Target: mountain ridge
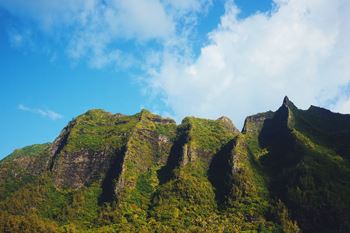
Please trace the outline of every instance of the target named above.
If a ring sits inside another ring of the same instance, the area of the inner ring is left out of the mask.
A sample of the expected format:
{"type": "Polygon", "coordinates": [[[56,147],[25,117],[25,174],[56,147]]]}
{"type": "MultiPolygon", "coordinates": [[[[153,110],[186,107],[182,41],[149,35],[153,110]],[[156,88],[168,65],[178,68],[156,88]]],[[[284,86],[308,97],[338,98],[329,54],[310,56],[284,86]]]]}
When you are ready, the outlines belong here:
{"type": "Polygon", "coordinates": [[[235,232],[350,232],[350,226],[346,220],[350,216],[348,196],[350,192],[350,116],[311,106],[308,110],[300,110],[286,96],[277,112],[270,111],[246,117],[241,133],[234,125],[230,119],[224,116],[214,120],[191,117],[184,118],[180,124],[169,118],[164,118],[145,110],[133,115],[114,114],[98,109],[90,110],[72,120],[52,143],[31,146],[18,150],[0,162],[0,230],[12,232],[22,232],[24,226],[34,232],[235,232]],[[332,211],[332,217],[327,216],[327,211],[332,211]]]}

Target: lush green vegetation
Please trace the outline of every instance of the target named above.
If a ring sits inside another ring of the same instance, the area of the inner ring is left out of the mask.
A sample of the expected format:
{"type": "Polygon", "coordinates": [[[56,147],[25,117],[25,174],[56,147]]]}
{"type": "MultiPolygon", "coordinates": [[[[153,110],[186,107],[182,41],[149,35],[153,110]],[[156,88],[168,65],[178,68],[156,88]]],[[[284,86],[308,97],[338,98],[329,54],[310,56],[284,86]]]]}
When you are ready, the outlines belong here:
{"type": "Polygon", "coordinates": [[[130,116],[117,116],[102,110],[91,110],[73,120],[73,126],[70,132],[67,140],[67,144],[64,149],[69,153],[71,153],[82,150],[100,151],[108,147],[120,147],[126,143],[128,137],[132,132],[133,127],[137,124],[139,117],[138,115],[130,116]]]}
{"type": "Polygon", "coordinates": [[[284,232],[289,233],[310,232],[350,232],[350,198],[350,173],[348,145],[349,138],[350,117],[333,113],[313,107],[306,111],[299,110],[290,101],[286,101],[278,111],[259,114],[246,119],[243,133],[238,132],[225,120],[211,120],[188,117],[178,126],[171,120],[153,114],[146,110],[132,116],[115,115],[99,110],[91,110],[73,120],[64,131],[66,137],[58,144],[35,145],[18,150],[0,162],[0,232],[247,232],[284,232]],[[76,178],[89,177],[89,181],[78,188],[69,182],[64,186],[60,186],[61,179],[71,179],[63,171],[67,171],[76,178]],[[92,176],[84,176],[95,168],[92,176]],[[56,154],[51,151],[59,146],[56,154]]]}
{"type": "Polygon", "coordinates": [[[348,196],[350,192],[350,168],[347,162],[333,151],[315,143],[312,140],[296,130],[293,130],[292,133],[296,140],[292,153],[299,155],[300,161],[296,164],[289,167],[284,167],[279,176],[273,179],[274,192],[283,199],[293,215],[305,232],[313,232],[316,230],[319,232],[346,232],[350,231],[350,226],[347,220],[350,216],[350,213],[346,210],[350,207],[350,202],[348,196]]]}
{"type": "MultiPolygon", "coordinates": [[[[326,110],[313,107],[306,111],[299,110],[290,101],[272,115],[266,114],[263,124],[253,125],[254,130],[246,131],[248,145],[264,172],[272,198],[282,200],[291,217],[296,220],[303,232],[349,232],[349,226],[348,221],[350,214],[346,209],[350,207],[349,201],[347,197],[350,191],[350,168],[348,162],[343,158],[347,158],[346,150],[342,150],[343,154],[339,156],[339,146],[338,142],[332,145],[329,137],[334,138],[340,135],[344,136],[339,142],[350,139],[346,135],[350,126],[346,124],[350,117],[332,113],[326,110]]],[[[285,224],[281,223],[284,228],[294,228],[292,223],[285,224]]]]}
{"type": "Polygon", "coordinates": [[[211,120],[192,117],[188,117],[183,120],[183,125],[189,125],[189,129],[188,136],[193,146],[201,150],[214,154],[220,149],[223,144],[227,143],[235,136],[235,132],[228,131],[223,122],[211,120]]]}
{"type": "Polygon", "coordinates": [[[2,165],[3,163],[4,162],[8,162],[16,158],[29,157],[37,157],[43,154],[47,150],[50,145],[50,143],[45,143],[47,144],[37,144],[29,146],[19,149],[16,150],[8,156],[3,159],[5,160],[2,160],[2,165]]]}
{"type": "Polygon", "coordinates": [[[15,150],[14,152],[1,161],[0,166],[0,200],[3,200],[21,187],[26,184],[33,182],[38,174],[42,171],[46,169],[49,156],[48,156],[50,144],[41,144],[39,145],[34,145],[15,150]]]}

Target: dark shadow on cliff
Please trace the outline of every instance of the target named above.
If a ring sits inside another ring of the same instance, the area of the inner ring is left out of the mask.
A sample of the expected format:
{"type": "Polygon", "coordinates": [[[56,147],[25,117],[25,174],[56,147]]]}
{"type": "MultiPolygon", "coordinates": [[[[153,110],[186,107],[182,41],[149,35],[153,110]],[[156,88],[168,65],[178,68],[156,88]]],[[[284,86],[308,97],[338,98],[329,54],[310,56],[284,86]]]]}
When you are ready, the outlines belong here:
{"type": "Polygon", "coordinates": [[[218,206],[223,206],[227,196],[229,195],[232,187],[233,182],[232,173],[232,155],[233,157],[232,151],[235,145],[235,140],[232,140],[226,144],[214,155],[209,167],[208,174],[208,178],[214,188],[215,195],[218,206]]]}
{"type": "Polygon", "coordinates": [[[186,132],[186,129],[180,128],[177,129],[177,134],[178,136],[174,143],[172,147],[167,161],[165,166],[162,167],[158,172],[158,177],[160,184],[163,184],[170,180],[170,179],[174,177],[174,169],[180,165],[183,152],[183,147],[188,141],[188,136],[186,132]]]}
{"type": "Polygon", "coordinates": [[[63,135],[63,137],[60,142],[60,143],[57,148],[50,161],[49,168],[50,171],[52,171],[54,166],[55,162],[56,161],[58,156],[67,143],[67,142],[70,132],[69,133],[70,128],[74,126],[74,121],[73,121],[69,123],[70,124],[63,129],[67,132],[63,135]]]}
{"type": "Polygon", "coordinates": [[[121,173],[123,163],[126,150],[126,146],[122,146],[124,147],[118,149],[115,153],[115,155],[112,160],[108,171],[107,172],[105,177],[101,185],[102,189],[102,193],[99,197],[98,201],[100,205],[107,202],[113,202],[117,199],[115,191],[116,186],[116,182],[118,179],[121,173]]]}
{"type": "Polygon", "coordinates": [[[283,201],[288,209],[291,218],[296,220],[303,232],[309,233],[318,232],[349,232],[349,227],[346,219],[350,219],[346,209],[349,206],[347,200],[346,192],[348,178],[344,166],[340,165],[333,159],[327,150],[323,149],[325,145],[334,148],[344,148],[342,147],[336,147],[337,138],[333,133],[340,132],[339,136],[342,137],[346,135],[346,129],[342,131],[342,125],[347,126],[344,120],[339,126],[337,120],[332,121],[333,114],[319,109],[313,109],[305,111],[296,109],[295,107],[284,104],[275,114],[271,119],[266,119],[258,139],[262,148],[267,148],[269,153],[260,160],[263,165],[265,170],[269,177],[269,189],[273,198],[279,199],[283,201]],[[312,146],[313,142],[322,146],[315,150],[312,146]],[[303,135],[299,136],[292,130],[296,130],[303,135]],[[330,134],[334,141],[327,138],[330,134]],[[288,119],[292,120],[288,128],[288,119]],[[308,143],[309,139],[311,143],[309,147],[308,143]],[[316,110],[317,114],[312,112],[316,110]]]}
{"type": "Polygon", "coordinates": [[[291,133],[291,129],[288,128],[288,120],[289,114],[290,109],[283,104],[276,112],[272,118],[265,120],[261,131],[259,135],[259,143],[261,148],[268,148],[269,153],[261,159],[262,164],[272,169],[268,170],[278,173],[284,168],[293,166],[297,164],[301,159],[293,153],[294,148],[295,144],[295,140],[291,133]]]}
{"type": "Polygon", "coordinates": [[[259,143],[262,148],[267,148],[269,153],[260,159],[262,165],[270,178],[269,188],[273,195],[283,200],[285,200],[287,193],[286,183],[289,178],[285,176],[289,170],[295,168],[301,159],[302,154],[296,153],[295,149],[296,141],[292,134],[292,130],[288,127],[288,118],[291,110],[285,105],[282,105],[275,113],[273,117],[265,120],[261,131],[259,135],[259,143]]]}

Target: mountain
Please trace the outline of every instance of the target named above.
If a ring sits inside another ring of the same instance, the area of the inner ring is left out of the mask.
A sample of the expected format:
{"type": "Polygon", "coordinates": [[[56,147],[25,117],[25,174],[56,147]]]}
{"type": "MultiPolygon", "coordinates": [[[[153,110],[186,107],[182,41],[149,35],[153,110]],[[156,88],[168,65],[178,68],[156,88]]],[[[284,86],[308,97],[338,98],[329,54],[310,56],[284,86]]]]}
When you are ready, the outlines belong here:
{"type": "Polygon", "coordinates": [[[162,117],[145,110],[133,115],[113,114],[100,110],[91,110],[72,120],[52,143],[30,146],[16,150],[0,162],[0,231],[5,232],[277,232],[306,233],[350,232],[350,116],[331,112],[325,109],[312,106],[307,110],[300,110],[286,97],[277,112],[270,111],[247,117],[241,133],[226,116],[215,120],[187,117],[178,125],[171,119],[162,117]]]}

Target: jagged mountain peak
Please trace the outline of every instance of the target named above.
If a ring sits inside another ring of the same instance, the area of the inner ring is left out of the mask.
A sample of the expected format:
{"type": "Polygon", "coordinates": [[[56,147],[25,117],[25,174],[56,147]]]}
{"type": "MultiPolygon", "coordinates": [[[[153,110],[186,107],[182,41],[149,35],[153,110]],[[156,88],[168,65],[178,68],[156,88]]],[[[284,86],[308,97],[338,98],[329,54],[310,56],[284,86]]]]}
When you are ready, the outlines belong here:
{"type": "Polygon", "coordinates": [[[281,108],[282,107],[286,107],[290,109],[291,110],[297,109],[297,108],[294,104],[288,97],[289,96],[285,96],[283,100],[281,108]]]}

